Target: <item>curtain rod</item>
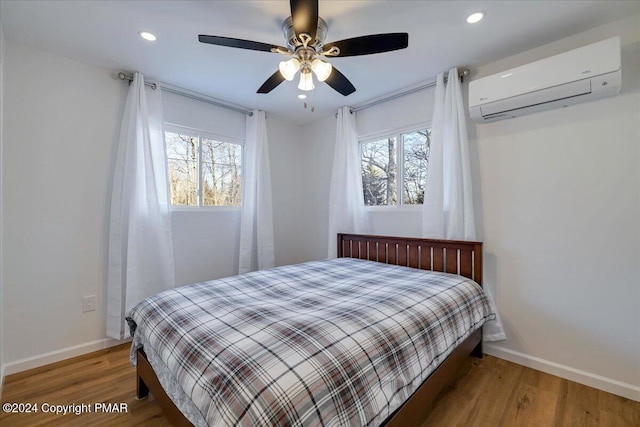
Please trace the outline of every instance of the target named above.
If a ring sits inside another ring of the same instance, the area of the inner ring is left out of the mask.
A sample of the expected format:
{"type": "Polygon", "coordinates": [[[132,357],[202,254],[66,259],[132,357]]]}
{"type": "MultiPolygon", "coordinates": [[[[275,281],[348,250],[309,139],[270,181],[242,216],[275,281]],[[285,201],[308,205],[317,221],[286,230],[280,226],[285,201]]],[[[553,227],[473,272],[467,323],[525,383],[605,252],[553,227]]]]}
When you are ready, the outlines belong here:
{"type": "MultiPolygon", "coordinates": [[[[430,88],[436,86],[436,80],[423,85],[395,94],[373,101],[367,103],[351,109],[352,113],[357,111],[371,107],[375,105],[396,99],[410,94],[430,88]]],[[[458,77],[462,80],[470,74],[470,69],[465,69],[458,73],[458,77]]],[[[445,81],[447,80],[445,75],[445,81]]],[[[337,118],[337,112],[336,115],[337,118]]]]}
{"type": "MultiPolygon", "coordinates": [[[[160,83],[161,90],[168,92],[214,105],[252,116],[253,116],[253,112],[237,107],[232,106],[219,101],[214,100],[208,97],[198,95],[193,93],[189,93],[178,89],[178,88],[167,86],[160,83]]],[[[133,77],[122,72],[119,72],[117,76],[122,80],[133,81],[133,77]]],[[[145,82],[145,86],[149,86],[152,90],[156,90],[158,86],[156,83],[145,82]]]]}

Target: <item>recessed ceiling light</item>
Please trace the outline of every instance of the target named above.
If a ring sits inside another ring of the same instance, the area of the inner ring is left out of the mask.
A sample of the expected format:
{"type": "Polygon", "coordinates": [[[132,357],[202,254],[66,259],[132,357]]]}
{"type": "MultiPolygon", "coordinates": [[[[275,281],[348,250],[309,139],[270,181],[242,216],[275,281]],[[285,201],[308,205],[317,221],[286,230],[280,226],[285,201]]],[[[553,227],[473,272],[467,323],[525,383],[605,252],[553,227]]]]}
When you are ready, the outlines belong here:
{"type": "Polygon", "coordinates": [[[149,32],[145,31],[140,31],[138,34],[144,39],[148,41],[154,41],[158,38],[155,35],[149,32]]]}
{"type": "Polygon", "coordinates": [[[478,21],[482,20],[485,15],[485,13],[481,11],[473,13],[466,18],[467,22],[472,24],[475,23],[480,22],[478,21]]]}
{"type": "Polygon", "coordinates": [[[307,95],[303,94],[299,94],[298,97],[300,99],[306,99],[307,97],[307,95]]]}

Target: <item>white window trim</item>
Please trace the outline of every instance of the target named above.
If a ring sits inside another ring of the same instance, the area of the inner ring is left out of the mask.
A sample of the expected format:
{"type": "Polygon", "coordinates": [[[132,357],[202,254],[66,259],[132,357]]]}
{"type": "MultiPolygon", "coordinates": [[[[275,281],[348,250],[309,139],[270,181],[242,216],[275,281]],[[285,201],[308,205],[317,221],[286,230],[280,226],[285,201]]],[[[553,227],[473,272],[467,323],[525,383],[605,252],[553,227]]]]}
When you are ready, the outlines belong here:
{"type": "Polygon", "coordinates": [[[421,122],[396,128],[381,131],[373,132],[367,134],[359,135],[358,140],[359,143],[366,142],[370,142],[391,135],[411,132],[416,131],[422,129],[429,129],[432,125],[430,121],[426,122],[421,122]]]}
{"type": "MultiPolygon", "coordinates": [[[[396,187],[396,194],[404,194],[402,190],[402,180],[404,176],[404,145],[401,139],[402,134],[418,131],[424,129],[429,129],[432,125],[430,121],[399,127],[394,129],[381,131],[359,136],[358,141],[360,152],[362,152],[362,145],[368,143],[377,141],[381,139],[392,137],[397,137],[397,141],[398,147],[397,158],[403,161],[397,161],[397,176],[402,177],[401,179],[397,179],[396,187]]],[[[417,205],[405,204],[400,202],[395,205],[376,205],[378,206],[365,205],[365,211],[386,212],[414,211],[422,209],[423,204],[417,205]]],[[[364,204],[364,200],[361,202],[364,204]]]]}
{"type": "Polygon", "coordinates": [[[181,125],[168,122],[164,122],[164,131],[175,131],[179,132],[184,130],[189,131],[196,132],[206,137],[240,145],[244,146],[246,142],[242,139],[235,137],[228,136],[220,134],[207,130],[191,127],[181,125]]]}
{"type": "MultiPolygon", "coordinates": [[[[211,212],[240,211],[241,206],[203,206],[199,204],[202,202],[202,175],[201,171],[202,155],[202,150],[200,140],[202,137],[219,141],[240,145],[242,148],[242,162],[241,166],[243,173],[245,169],[245,157],[244,149],[245,141],[239,138],[226,136],[210,131],[168,122],[164,122],[163,127],[163,139],[165,131],[189,134],[196,133],[199,139],[198,160],[197,169],[198,167],[198,176],[196,193],[197,193],[198,206],[170,205],[171,211],[192,212],[211,212]]],[[[244,194],[244,185],[241,186],[242,192],[244,194]]]]}

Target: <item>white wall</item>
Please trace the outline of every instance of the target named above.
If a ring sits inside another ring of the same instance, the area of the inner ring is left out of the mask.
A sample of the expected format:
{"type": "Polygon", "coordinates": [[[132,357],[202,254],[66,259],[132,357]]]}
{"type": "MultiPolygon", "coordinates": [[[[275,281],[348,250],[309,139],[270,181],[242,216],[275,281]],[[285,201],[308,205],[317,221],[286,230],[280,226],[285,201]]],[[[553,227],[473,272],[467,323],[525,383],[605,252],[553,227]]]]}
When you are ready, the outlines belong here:
{"type": "MultiPolygon", "coordinates": [[[[634,16],[498,62],[475,68],[473,77],[490,74],[619,34],[623,43],[623,85],[621,94],[612,98],[485,125],[469,125],[476,216],[480,237],[484,242],[485,284],[493,289],[509,340],[486,346],[488,353],[629,397],[640,401],[640,147],[640,16],[634,16]]],[[[326,241],[327,192],[335,132],[335,120],[329,118],[304,129],[311,141],[304,147],[305,163],[315,178],[307,187],[316,193],[315,206],[308,206],[306,214],[319,226],[308,231],[309,240],[326,241]]],[[[431,116],[432,89],[357,112],[359,132],[364,134],[416,123],[415,113],[431,116]]],[[[386,211],[372,214],[373,233],[420,236],[420,213],[408,211],[396,213],[386,211]]],[[[319,243],[305,253],[309,259],[326,257],[326,244],[319,243]]]]}
{"type": "Polygon", "coordinates": [[[108,204],[116,139],[127,87],[109,72],[7,41],[5,71],[4,187],[3,258],[3,361],[9,374],[15,369],[14,362],[70,348],[83,352],[82,346],[92,349],[109,344],[105,337],[105,298],[108,204]],[[98,303],[95,312],[82,313],[82,296],[96,295],[98,303]]]}
{"type": "MultiPolygon", "coordinates": [[[[105,339],[105,310],[108,221],[111,184],[118,132],[128,85],[115,77],[115,72],[101,69],[12,42],[7,42],[5,68],[7,86],[2,94],[5,102],[4,157],[2,172],[4,183],[2,242],[6,250],[2,254],[3,268],[1,278],[3,286],[2,317],[4,339],[2,363],[8,374],[112,345],[118,341],[105,339]],[[97,311],[82,314],[81,298],[86,295],[97,295],[97,311]]],[[[174,211],[172,215],[177,285],[185,284],[236,274],[239,234],[239,212],[236,208],[212,212],[174,211]]],[[[295,249],[301,227],[298,196],[301,184],[296,176],[302,173],[297,161],[299,150],[291,138],[299,133],[299,128],[279,118],[269,116],[267,122],[273,173],[276,258],[278,264],[294,262],[300,258],[295,249]]],[[[245,115],[165,92],[163,104],[166,120],[227,136],[244,139],[245,115]]]]}
{"type": "Polygon", "coordinates": [[[329,195],[329,184],[331,177],[331,167],[333,160],[333,149],[335,141],[336,125],[336,118],[330,116],[304,127],[302,133],[305,138],[298,142],[302,150],[302,158],[301,165],[304,173],[301,177],[304,190],[302,208],[302,216],[305,220],[306,226],[299,238],[302,243],[297,251],[305,260],[313,260],[327,258],[328,211],[329,195]]]}
{"type": "MultiPolygon", "coordinates": [[[[3,257],[3,235],[2,231],[3,213],[3,159],[4,123],[3,119],[4,111],[3,105],[4,93],[4,75],[5,51],[5,40],[1,21],[0,24],[0,312],[3,312],[3,279],[2,275],[3,267],[2,261],[3,257]]],[[[4,378],[3,351],[3,325],[2,316],[0,313],[0,394],[1,396],[4,378]]]]}
{"type": "Polygon", "coordinates": [[[272,183],[272,193],[274,212],[274,225],[275,259],[276,265],[286,265],[302,262],[307,260],[300,251],[301,239],[309,225],[303,214],[303,209],[306,204],[305,191],[302,178],[307,175],[300,161],[302,154],[302,146],[297,140],[302,133],[300,125],[289,123],[286,119],[267,113],[267,128],[270,156],[270,163],[272,183]]]}

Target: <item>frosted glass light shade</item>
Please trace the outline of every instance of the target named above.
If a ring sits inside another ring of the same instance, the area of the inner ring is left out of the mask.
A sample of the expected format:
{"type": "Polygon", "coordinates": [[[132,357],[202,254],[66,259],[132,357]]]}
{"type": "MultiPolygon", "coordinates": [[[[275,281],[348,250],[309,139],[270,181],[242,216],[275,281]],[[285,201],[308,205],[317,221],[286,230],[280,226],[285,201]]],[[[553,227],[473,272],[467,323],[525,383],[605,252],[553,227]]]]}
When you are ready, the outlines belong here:
{"type": "Polygon", "coordinates": [[[283,77],[288,81],[292,81],[295,75],[300,68],[300,61],[296,58],[292,58],[287,61],[280,62],[279,66],[279,70],[283,77]]]}
{"type": "Polygon", "coordinates": [[[312,74],[310,71],[306,71],[308,72],[301,72],[300,77],[300,81],[298,87],[300,90],[309,91],[314,89],[312,74]]]}
{"type": "Polygon", "coordinates": [[[323,82],[329,77],[332,71],[332,65],[319,59],[314,59],[311,64],[311,68],[315,73],[319,81],[323,82]]]}

